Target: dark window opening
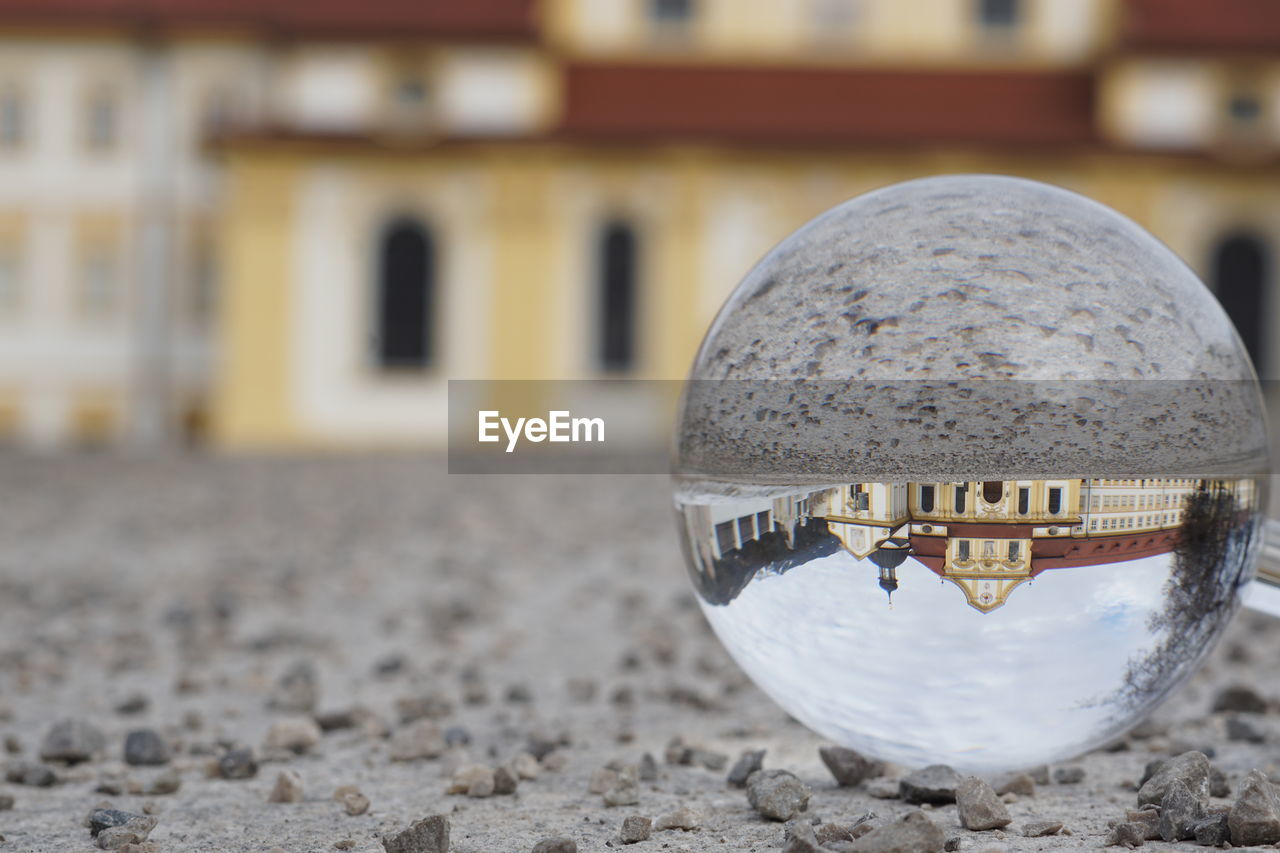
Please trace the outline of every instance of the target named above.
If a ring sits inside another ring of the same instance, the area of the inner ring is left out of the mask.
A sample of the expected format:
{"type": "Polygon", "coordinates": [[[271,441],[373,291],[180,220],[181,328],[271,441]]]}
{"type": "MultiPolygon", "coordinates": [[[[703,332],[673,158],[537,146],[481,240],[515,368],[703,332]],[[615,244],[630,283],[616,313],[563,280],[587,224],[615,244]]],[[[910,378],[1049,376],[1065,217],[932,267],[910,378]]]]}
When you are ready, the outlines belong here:
{"type": "Polygon", "coordinates": [[[1018,491],[1018,499],[1017,512],[1022,515],[1029,514],[1029,504],[1030,490],[1027,488],[1020,488],[1018,491]]]}
{"type": "Polygon", "coordinates": [[[955,511],[958,513],[964,513],[966,508],[967,485],[957,485],[955,488],[955,511]]]}
{"type": "Polygon", "coordinates": [[[930,513],[934,511],[935,501],[935,496],[934,487],[930,485],[928,486],[919,486],[919,492],[920,508],[923,513],[930,513]]]}
{"type": "Polygon", "coordinates": [[[1213,276],[1217,298],[1234,324],[1261,378],[1269,378],[1265,360],[1264,316],[1266,297],[1266,281],[1268,274],[1268,253],[1262,240],[1250,234],[1239,233],[1226,236],[1218,245],[1213,255],[1213,276]]]}
{"type": "Polygon", "coordinates": [[[772,526],[770,522],[770,513],[767,511],[757,513],[756,520],[757,528],[759,535],[763,535],[772,531],[772,526]]]}
{"type": "Polygon", "coordinates": [[[602,231],[599,244],[600,288],[599,358],[603,368],[610,371],[626,371],[634,367],[636,356],[635,335],[635,313],[637,268],[637,239],[634,229],[629,225],[615,222],[608,225],[602,231]]]}
{"type": "Polygon", "coordinates": [[[978,0],[978,11],[980,22],[984,28],[995,30],[1009,30],[1018,24],[1020,10],[1018,0],[978,0]]]}
{"type": "Polygon", "coordinates": [[[719,523],[715,526],[715,530],[717,541],[721,555],[731,551],[736,548],[734,533],[734,523],[729,521],[719,523]]]}
{"type": "Polygon", "coordinates": [[[1048,510],[1049,514],[1053,515],[1060,514],[1062,507],[1062,488],[1050,488],[1048,491],[1048,510]]]}
{"type": "Polygon", "coordinates": [[[1257,96],[1251,93],[1237,93],[1230,98],[1227,105],[1228,114],[1233,121],[1243,124],[1250,124],[1256,121],[1261,113],[1261,105],[1257,96]]]}
{"type": "Polygon", "coordinates": [[[680,23],[692,19],[694,0],[651,0],[650,8],[652,17],[658,21],[680,23]]]}
{"type": "Polygon", "coordinates": [[[434,324],[435,270],[435,250],[431,235],[423,225],[413,219],[401,219],[391,224],[384,233],[380,253],[379,276],[379,294],[376,337],[377,357],[380,366],[388,368],[420,368],[429,365],[435,356],[434,324]]]}
{"type": "Polygon", "coordinates": [[[1004,485],[1002,481],[984,481],[982,488],[982,496],[985,502],[992,504],[998,503],[1003,498],[1004,490],[1004,485]]]}
{"type": "Polygon", "coordinates": [[[753,516],[746,516],[738,519],[738,525],[739,539],[744,543],[753,540],[755,537],[753,530],[753,516]]]}
{"type": "Polygon", "coordinates": [[[957,558],[961,561],[968,561],[970,558],[970,544],[968,540],[961,540],[958,542],[957,553],[957,558]]]}
{"type": "Polygon", "coordinates": [[[1009,561],[1016,561],[1019,559],[1020,551],[1020,543],[1016,541],[1011,541],[1008,546],[1008,557],[1009,561]]]}

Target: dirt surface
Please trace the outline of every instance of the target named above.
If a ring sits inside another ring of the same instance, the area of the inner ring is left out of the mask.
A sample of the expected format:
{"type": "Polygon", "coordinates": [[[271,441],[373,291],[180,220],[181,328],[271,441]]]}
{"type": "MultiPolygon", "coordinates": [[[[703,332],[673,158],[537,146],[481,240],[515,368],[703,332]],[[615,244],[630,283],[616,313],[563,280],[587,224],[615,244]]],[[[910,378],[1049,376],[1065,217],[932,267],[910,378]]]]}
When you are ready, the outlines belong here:
{"type": "MultiPolygon", "coordinates": [[[[106,735],[102,757],[71,765],[47,761],[59,781],[48,788],[0,782],[14,807],[0,812],[0,851],[97,850],[83,819],[99,802],[159,819],[149,839],[161,851],[268,851],[383,850],[381,839],[430,814],[450,815],[454,851],[527,851],[545,837],[567,836],[586,852],[616,846],[627,815],[659,816],[685,805],[699,813],[700,829],[658,831],[634,850],[772,850],[783,845],[785,825],[761,818],[720,770],[666,763],[665,749],[674,736],[734,760],[745,749],[767,749],[764,767],[792,770],[814,791],[805,819],[850,823],[869,810],[888,821],[916,807],[836,784],[817,756],[822,741],[789,719],[743,677],[709,632],[691,596],[676,542],[667,480],[655,477],[449,477],[437,458],[260,459],[1,456],[0,569],[0,737],[8,737],[8,763],[35,762],[48,730],[63,717],[86,720],[106,735]],[[496,766],[531,748],[540,753],[552,746],[536,779],[521,780],[516,793],[479,798],[446,794],[452,768],[472,761],[496,766]],[[263,743],[275,721],[360,708],[353,727],[330,730],[300,756],[273,754],[263,743]],[[609,808],[588,781],[606,763],[636,764],[647,751],[658,761],[657,779],[640,782],[639,803],[609,808]],[[433,758],[392,762],[393,734],[418,714],[470,743],[433,758]],[[173,749],[168,765],[132,767],[122,761],[126,733],[141,728],[157,729],[173,749]],[[236,744],[255,748],[260,769],[249,779],[210,778],[208,765],[236,744]],[[267,802],[282,768],[302,778],[302,803],[267,802]],[[341,785],[355,785],[372,803],[365,814],[351,816],[331,795],[341,785]],[[182,784],[174,794],[146,793],[158,777],[176,771],[182,784]],[[311,668],[316,674],[312,704],[305,676],[281,691],[280,677],[311,668]]],[[[1062,850],[1101,847],[1109,820],[1122,816],[1147,761],[1189,748],[1208,748],[1233,785],[1252,767],[1277,770],[1277,717],[1258,715],[1263,744],[1227,740],[1224,714],[1207,713],[1222,685],[1247,682],[1267,698],[1280,698],[1280,633],[1268,619],[1244,616],[1205,668],[1122,750],[1085,756],[1083,782],[1046,785],[1008,805],[1014,821],[1005,831],[963,831],[954,804],[927,812],[963,850],[1062,850]],[[1018,828],[1036,818],[1062,821],[1073,835],[1023,839],[1018,828]]]]}

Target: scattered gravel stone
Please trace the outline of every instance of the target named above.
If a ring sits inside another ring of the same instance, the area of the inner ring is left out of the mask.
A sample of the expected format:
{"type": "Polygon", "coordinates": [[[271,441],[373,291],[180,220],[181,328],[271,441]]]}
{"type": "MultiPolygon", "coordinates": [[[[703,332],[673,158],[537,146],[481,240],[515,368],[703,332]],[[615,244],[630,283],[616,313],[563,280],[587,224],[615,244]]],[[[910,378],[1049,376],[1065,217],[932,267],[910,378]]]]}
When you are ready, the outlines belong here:
{"type": "Polygon", "coordinates": [[[90,812],[85,822],[92,837],[96,837],[99,848],[106,850],[121,850],[127,845],[139,845],[145,842],[150,833],[158,823],[155,817],[106,808],[99,808],[90,812]]]}
{"type": "Polygon", "coordinates": [[[269,707],[281,711],[310,714],[316,707],[319,696],[319,679],[315,666],[309,661],[301,660],[292,664],[279,678],[269,700],[269,707]]]}
{"type": "Polygon", "coordinates": [[[5,769],[5,778],[9,783],[33,787],[49,787],[58,783],[58,777],[54,770],[47,765],[31,762],[20,761],[8,763],[5,769]]]}
{"type": "Polygon", "coordinates": [[[557,837],[543,840],[537,843],[532,849],[531,853],[577,853],[577,843],[571,839],[562,837],[557,837]]]}
{"type": "Polygon", "coordinates": [[[525,751],[532,755],[536,760],[541,761],[559,748],[561,745],[558,739],[554,739],[541,734],[533,734],[528,739],[525,746],[525,751]]]}
{"type": "Polygon", "coordinates": [[[89,812],[84,822],[92,837],[96,837],[105,829],[125,825],[129,820],[141,816],[126,811],[110,808],[96,808],[89,812]]]}
{"type": "Polygon", "coordinates": [[[1226,798],[1231,796],[1231,787],[1228,779],[1225,773],[1217,767],[1211,766],[1209,780],[1209,792],[1211,797],[1218,798],[1226,798]]]}
{"type": "Polygon", "coordinates": [[[445,729],[443,733],[444,740],[447,747],[462,746],[466,746],[472,744],[472,736],[469,730],[463,726],[455,725],[445,729]]]}
{"type": "Polygon", "coordinates": [[[819,749],[820,758],[829,770],[839,786],[846,787],[857,786],[867,779],[877,777],[883,773],[884,767],[882,762],[870,759],[851,749],[838,746],[824,746],[819,749]]]}
{"type": "Polygon", "coordinates": [[[15,799],[13,795],[0,793],[0,811],[4,811],[13,810],[15,803],[15,799]]]}
{"type": "Polygon", "coordinates": [[[1196,796],[1181,780],[1175,779],[1170,784],[1161,802],[1159,829],[1161,838],[1166,841],[1179,841],[1194,838],[1194,825],[1204,817],[1205,799],[1196,796]]]}
{"type": "Polygon", "coordinates": [[[1273,785],[1261,771],[1254,769],[1240,783],[1237,789],[1236,800],[1230,811],[1228,820],[1231,843],[1238,847],[1258,846],[1280,842],[1280,800],[1273,785]]]}
{"type": "Polygon", "coordinates": [[[655,781],[658,777],[658,768],[657,763],[652,754],[647,752],[642,755],[638,769],[638,773],[640,781],[655,781]]]}
{"type": "Polygon", "coordinates": [[[956,798],[960,822],[967,830],[980,831],[1001,828],[1011,823],[1012,819],[1007,809],[987,782],[975,776],[970,776],[962,779],[956,790],[956,798]]]}
{"type": "Polygon", "coordinates": [[[789,828],[786,841],[781,853],[824,853],[823,848],[817,839],[812,822],[802,821],[789,828]]]}
{"type": "Polygon", "coordinates": [[[1120,846],[1130,848],[1142,847],[1145,843],[1145,831],[1141,825],[1127,822],[1122,822],[1115,825],[1111,830],[1105,842],[1105,846],[1120,846]]]}
{"type": "Polygon", "coordinates": [[[632,815],[624,819],[620,832],[620,838],[623,843],[628,844],[636,843],[650,839],[652,825],[652,821],[648,816],[632,815]]]}
{"type": "Polygon", "coordinates": [[[1161,840],[1159,825],[1159,808],[1153,806],[1142,810],[1133,810],[1127,811],[1125,821],[1140,826],[1145,840],[1161,840]]]}
{"type": "Polygon", "coordinates": [[[446,698],[437,694],[427,694],[415,696],[399,698],[395,703],[400,723],[407,724],[422,719],[444,719],[453,713],[453,703],[446,698]]]}
{"type": "Polygon", "coordinates": [[[499,795],[507,795],[514,794],[518,787],[518,778],[517,774],[506,766],[499,766],[494,771],[494,794],[499,795]]]}
{"type": "Polygon", "coordinates": [[[333,797],[335,801],[342,805],[348,815],[353,816],[364,814],[370,808],[370,800],[356,786],[344,785],[335,790],[333,797]]]}
{"type": "Polygon", "coordinates": [[[66,719],[56,723],[45,736],[39,751],[40,758],[45,761],[52,761],[74,764],[92,759],[105,748],[106,740],[102,732],[89,722],[78,719],[66,719]]]}
{"type": "Polygon", "coordinates": [[[1240,685],[1228,687],[1220,691],[1215,698],[1212,705],[1212,712],[1228,712],[1265,713],[1267,709],[1267,701],[1251,687],[1240,685]]]}
{"type": "Polygon", "coordinates": [[[965,840],[963,836],[954,836],[944,841],[944,850],[947,853],[956,853],[956,851],[960,851],[965,840]]]}
{"type": "Polygon", "coordinates": [[[750,805],[760,814],[766,818],[785,822],[806,809],[811,795],[810,789],[793,774],[785,770],[775,769],[755,771],[747,780],[747,794],[750,805]]]}
{"type": "Polygon", "coordinates": [[[960,782],[960,776],[954,769],[946,765],[931,765],[901,778],[899,788],[901,798],[909,803],[916,804],[928,803],[937,805],[953,803],[956,798],[956,789],[960,782]]]}
{"type": "Polygon", "coordinates": [[[448,853],[450,842],[450,825],[447,815],[433,815],[416,822],[408,828],[389,838],[383,838],[382,843],[386,853],[448,853]]]}
{"type": "Polygon", "coordinates": [[[740,788],[745,787],[747,778],[753,773],[762,769],[766,749],[743,751],[729,772],[727,782],[730,786],[740,788]]]}
{"type": "Polygon", "coordinates": [[[1036,785],[1049,785],[1050,779],[1049,767],[1045,764],[1025,771],[1033,780],[1036,785]]]}
{"type": "Polygon", "coordinates": [[[263,746],[266,751],[276,750],[289,752],[299,755],[306,753],[319,742],[322,736],[322,728],[311,717],[291,717],[278,720],[272,723],[264,740],[263,746]]]}
{"type": "Polygon", "coordinates": [[[1025,837],[1041,837],[1055,835],[1059,833],[1063,827],[1062,821],[1038,820],[1040,821],[1030,821],[1024,824],[1021,829],[1021,834],[1025,837]]]}
{"type": "Polygon", "coordinates": [[[945,839],[943,830],[921,811],[912,811],[903,818],[877,827],[852,843],[848,848],[853,853],[938,853],[943,850],[945,839]]]}
{"type": "Polygon", "coordinates": [[[170,760],[170,750],[168,744],[154,729],[146,728],[130,731],[126,736],[124,747],[124,759],[130,766],[151,766],[167,764],[170,760]]]}
{"type": "Polygon", "coordinates": [[[494,794],[496,786],[494,770],[489,766],[481,764],[471,764],[462,767],[453,774],[447,790],[447,794],[464,794],[469,797],[476,798],[485,798],[494,794]]]}
{"type": "Polygon", "coordinates": [[[618,777],[618,772],[612,769],[605,767],[594,770],[589,779],[588,786],[588,792],[594,794],[602,794],[611,788],[616,784],[618,777]]]}
{"type": "Polygon", "coordinates": [[[1053,779],[1058,784],[1077,784],[1083,781],[1086,774],[1084,768],[1076,765],[1064,767],[1056,768],[1053,773],[1053,779]]]}
{"type": "Polygon", "coordinates": [[[1034,797],[1036,793],[1036,784],[1029,774],[1023,773],[1008,773],[997,777],[990,782],[997,795],[1014,794],[1020,797],[1034,797]]]}
{"type": "Polygon", "coordinates": [[[228,751],[218,761],[218,771],[220,776],[225,779],[245,779],[255,777],[259,768],[252,749],[248,748],[236,748],[228,751]]]}
{"type": "Polygon", "coordinates": [[[1198,845],[1219,847],[1224,845],[1230,840],[1229,817],[1227,811],[1202,817],[1193,827],[1192,836],[1198,845]]]}
{"type": "Polygon", "coordinates": [[[438,725],[429,719],[421,719],[402,728],[393,735],[388,747],[390,760],[395,761],[412,761],[439,757],[446,750],[446,744],[438,725]]]}
{"type": "Polygon", "coordinates": [[[901,795],[901,779],[877,778],[866,782],[865,791],[872,797],[878,799],[898,799],[901,795]]]}
{"type": "Polygon", "coordinates": [[[603,800],[606,806],[625,806],[639,803],[640,796],[637,770],[633,767],[627,767],[618,773],[617,777],[612,786],[603,792],[603,800]]]}
{"type": "Polygon", "coordinates": [[[1225,727],[1228,740],[1232,741],[1254,743],[1263,743],[1266,739],[1265,729],[1256,717],[1241,715],[1234,715],[1227,718],[1225,727]]]}
{"type": "Polygon", "coordinates": [[[142,713],[146,711],[150,705],[150,701],[146,694],[139,692],[135,692],[130,694],[115,704],[114,710],[117,714],[124,715],[133,715],[142,713]]]}
{"type": "Polygon", "coordinates": [[[701,826],[702,817],[698,812],[686,806],[681,806],[673,811],[660,815],[653,823],[653,831],[677,830],[690,831],[697,829],[701,826]]]}
{"type": "Polygon", "coordinates": [[[268,801],[272,803],[297,803],[302,802],[304,797],[303,782],[299,773],[291,769],[284,769],[279,772],[274,786],[268,797],[268,801]]]}
{"type": "Polygon", "coordinates": [[[511,768],[520,779],[525,780],[535,780],[539,777],[541,768],[537,759],[532,755],[526,752],[521,752],[510,762],[511,768]]]}
{"type": "Polygon", "coordinates": [[[1201,752],[1192,751],[1183,753],[1161,764],[1150,777],[1141,785],[1137,798],[1138,806],[1160,803],[1172,782],[1178,779],[1198,800],[1206,800],[1209,795],[1209,784],[1210,766],[1208,758],[1201,752]]]}
{"type": "Polygon", "coordinates": [[[149,795],[161,796],[176,793],[181,787],[182,782],[180,774],[175,769],[169,769],[154,778],[146,790],[149,795]]]}

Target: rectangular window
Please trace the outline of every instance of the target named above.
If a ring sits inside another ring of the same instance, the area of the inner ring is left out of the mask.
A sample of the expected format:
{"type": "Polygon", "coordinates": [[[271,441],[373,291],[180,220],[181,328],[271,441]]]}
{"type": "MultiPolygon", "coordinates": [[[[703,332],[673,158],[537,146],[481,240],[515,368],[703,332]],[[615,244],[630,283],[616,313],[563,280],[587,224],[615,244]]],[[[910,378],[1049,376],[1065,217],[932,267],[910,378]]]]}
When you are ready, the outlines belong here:
{"type": "Polygon", "coordinates": [[[1049,514],[1054,515],[1060,514],[1062,509],[1062,488],[1050,488],[1048,491],[1048,510],[1049,514]]]}
{"type": "Polygon", "coordinates": [[[119,122],[117,101],[114,93],[108,90],[97,90],[90,95],[87,106],[85,132],[86,145],[92,151],[103,153],[113,150],[116,146],[118,139],[119,122]]]}
{"type": "Polygon", "coordinates": [[[985,29],[991,31],[1009,31],[1018,25],[1020,16],[1019,0],[978,0],[978,15],[981,26],[985,29]]]}
{"type": "Polygon", "coordinates": [[[1017,512],[1021,515],[1027,515],[1029,512],[1029,498],[1030,492],[1029,488],[1020,488],[1018,491],[1018,503],[1017,512]]]}
{"type": "Polygon", "coordinates": [[[759,536],[772,531],[772,525],[770,521],[770,513],[767,511],[757,513],[756,520],[759,536]]]}
{"type": "Polygon", "coordinates": [[[961,561],[968,561],[970,558],[970,544],[968,540],[960,540],[957,545],[957,558],[961,561]]]}
{"type": "Polygon", "coordinates": [[[926,513],[933,513],[935,505],[935,493],[934,486],[930,485],[921,485],[919,488],[919,499],[921,512],[926,513]]]}
{"type": "Polygon", "coordinates": [[[650,0],[650,15],[656,21],[664,24],[673,23],[685,23],[692,19],[694,12],[694,0],[650,0]]]}
{"type": "Polygon", "coordinates": [[[26,114],[25,103],[16,85],[12,84],[0,84],[0,149],[17,149],[24,143],[26,114]]]}
{"type": "Polygon", "coordinates": [[[1016,541],[1011,541],[1008,546],[1008,559],[1011,561],[1017,561],[1020,557],[1020,543],[1016,541]]]}
{"type": "Polygon", "coordinates": [[[956,513],[960,514],[964,513],[966,509],[967,485],[957,485],[955,488],[955,509],[956,513]]]}
{"type": "Polygon", "coordinates": [[[721,554],[724,554],[735,549],[736,545],[734,534],[734,524],[730,521],[718,523],[715,527],[716,538],[721,554]]]}
{"type": "Polygon", "coordinates": [[[744,543],[752,540],[756,538],[753,528],[754,516],[747,516],[738,519],[738,529],[740,541],[744,543]]]}

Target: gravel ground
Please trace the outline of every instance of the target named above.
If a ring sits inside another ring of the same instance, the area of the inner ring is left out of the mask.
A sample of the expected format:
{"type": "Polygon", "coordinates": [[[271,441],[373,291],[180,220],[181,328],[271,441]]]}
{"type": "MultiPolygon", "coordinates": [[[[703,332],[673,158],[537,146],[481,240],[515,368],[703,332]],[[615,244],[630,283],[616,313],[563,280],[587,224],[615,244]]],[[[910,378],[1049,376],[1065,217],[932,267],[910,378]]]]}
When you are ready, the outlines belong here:
{"type": "MultiPolygon", "coordinates": [[[[823,742],[783,714],[741,675],[706,628],[683,575],[665,477],[449,477],[441,460],[397,457],[252,459],[109,457],[0,457],[5,493],[0,520],[0,724],[8,776],[36,782],[46,766],[58,781],[48,788],[0,781],[0,850],[75,851],[99,849],[83,820],[100,803],[158,819],[144,851],[383,851],[383,841],[430,814],[449,815],[453,851],[529,851],[542,839],[565,836],[584,851],[616,846],[625,817],[694,809],[698,829],[656,831],[633,850],[771,850],[783,846],[787,825],[763,818],[725,777],[743,750],[766,749],[764,767],[791,770],[813,791],[804,819],[850,824],[871,810],[883,824],[917,808],[869,794],[881,781],[840,788],[817,755],[823,742]],[[528,750],[540,755],[536,778],[521,780],[515,793],[480,797],[447,793],[453,769],[469,764],[504,765],[528,750]],[[41,746],[56,720],[85,720],[106,737],[95,751],[92,732],[72,732],[71,742],[101,755],[78,763],[40,759],[41,746]],[[590,779],[624,802],[631,792],[599,769],[640,764],[645,752],[657,760],[656,778],[639,780],[637,804],[607,806],[590,779]],[[254,749],[258,770],[249,778],[219,778],[209,767],[238,745],[254,749]],[[167,762],[135,767],[123,761],[128,731],[158,730],[162,743],[138,738],[131,757],[167,762]],[[362,815],[358,796],[336,803],[334,790],[354,785],[371,803],[362,815]],[[668,744],[678,736],[695,750],[671,750],[694,763],[667,763],[668,744]],[[394,761],[391,754],[415,747],[436,757],[394,761]],[[275,798],[302,802],[268,802],[283,769],[295,770],[275,798]],[[318,737],[315,718],[331,728],[318,737]]],[[[1270,700],[1280,699],[1280,633],[1268,619],[1244,616],[1203,671],[1120,749],[1082,757],[1082,781],[1044,784],[1007,805],[1013,821],[1004,831],[964,831],[954,804],[926,811],[961,850],[1070,850],[1103,846],[1110,821],[1134,806],[1136,785],[1148,760],[1205,748],[1233,786],[1252,768],[1280,769],[1280,717],[1249,716],[1263,743],[1228,739],[1226,713],[1208,713],[1223,686],[1246,683],[1270,700]],[[1061,822],[1073,834],[1024,839],[1020,827],[1038,818],[1061,822]]]]}

